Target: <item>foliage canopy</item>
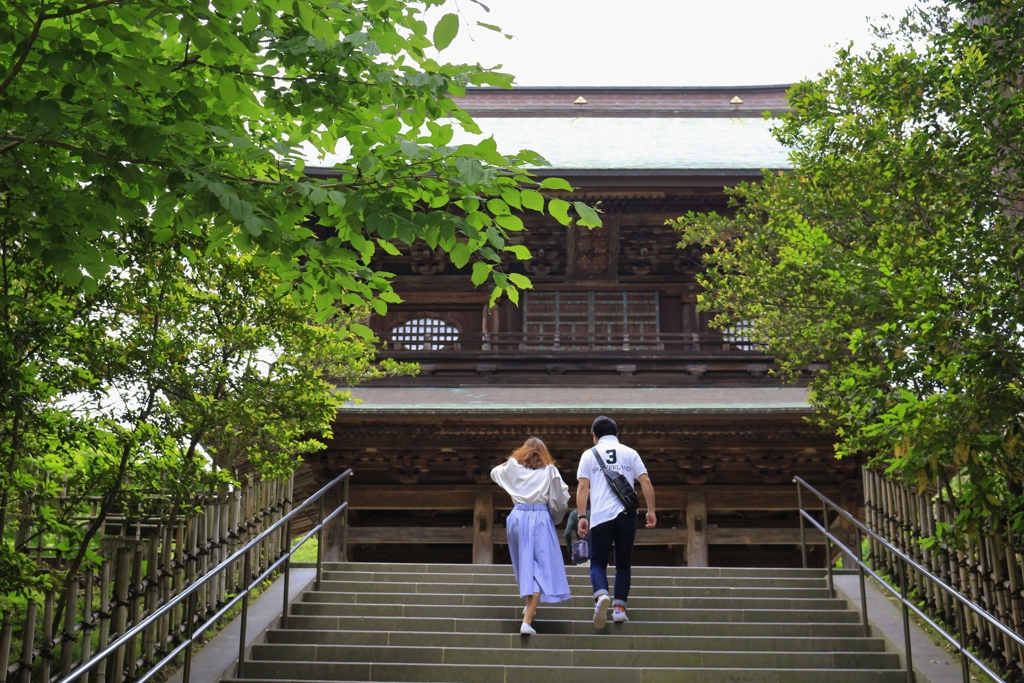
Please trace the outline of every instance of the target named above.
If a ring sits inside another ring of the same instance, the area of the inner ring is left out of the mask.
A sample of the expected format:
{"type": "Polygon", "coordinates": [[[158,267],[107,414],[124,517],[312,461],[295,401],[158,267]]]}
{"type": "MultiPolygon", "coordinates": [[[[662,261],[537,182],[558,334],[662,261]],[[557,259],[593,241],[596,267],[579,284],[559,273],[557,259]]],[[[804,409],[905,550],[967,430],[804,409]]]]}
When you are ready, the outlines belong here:
{"type": "Polygon", "coordinates": [[[377,250],[393,253],[417,241],[448,252],[458,268],[473,262],[473,283],[492,282],[492,302],[504,293],[516,302],[528,279],[502,272],[502,257],[530,258],[525,247],[507,245],[509,233],[524,229],[518,211],[548,212],[563,224],[600,225],[598,214],[583,203],[547,198],[545,190],[572,190],[562,179],[534,180],[527,168],[544,161],[531,151],[502,156],[493,139],[451,146],[456,126],[477,134],[480,130],[454,100],[469,85],[510,86],[511,77],[476,65],[447,65],[436,55],[458,35],[459,17],[445,14],[431,32],[421,13],[440,0],[217,0],[200,4],[183,0],[0,0],[0,525],[4,592],[21,591],[44,580],[21,553],[24,527],[62,538],[73,572],[89,558],[97,523],[83,530],[73,522],[89,495],[101,499],[101,511],[141,503],[148,492],[170,490],[183,505],[191,491],[230,479],[235,458],[245,458],[265,474],[286,471],[301,453],[314,449],[343,397],[324,378],[343,384],[406,368],[374,365],[370,331],[358,321],[398,300],[387,274],[370,267],[377,250]],[[324,176],[306,174],[306,160],[333,155],[343,160],[324,176]]]}
{"type": "Polygon", "coordinates": [[[1024,281],[1024,180],[1021,175],[1024,116],[1021,63],[1024,33],[1020,2],[950,1],[917,8],[890,29],[879,30],[880,44],[862,53],[841,49],[835,65],[816,80],[796,84],[788,94],[792,108],[776,129],[776,137],[792,150],[793,170],[735,190],[735,216],[690,215],[675,221],[689,242],[708,246],[703,306],[753,323],[754,335],[780,359],[784,373],[823,366],[811,379],[812,399],[822,422],[838,433],[838,454],[875,453],[891,474],[924,487],[935,484],[960,505],[956,531],[967,533],[992,523],[1024,534],[1024,281]]]}

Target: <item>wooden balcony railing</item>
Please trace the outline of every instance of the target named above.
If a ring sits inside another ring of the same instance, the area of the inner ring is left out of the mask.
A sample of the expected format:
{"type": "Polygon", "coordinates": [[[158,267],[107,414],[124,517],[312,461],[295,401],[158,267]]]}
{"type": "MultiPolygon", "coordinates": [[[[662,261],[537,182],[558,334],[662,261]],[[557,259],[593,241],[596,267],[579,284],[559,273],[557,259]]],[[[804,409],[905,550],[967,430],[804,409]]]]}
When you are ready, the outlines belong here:
{"type": "Polygon", "coordinates": [[[424,334],[421,339],[386,340],[383,351],[413,355],[425,353],[438,354],[462,352],[501,354],[576,352],[644,353],[673,352],[733,352],[764,353],[761,345],[748,339],[733,335],[718,333],[700,333],[604,334],[567,335],[558,333],[532,333],[486,333],[480,334],[438,335],[424,334]]]}

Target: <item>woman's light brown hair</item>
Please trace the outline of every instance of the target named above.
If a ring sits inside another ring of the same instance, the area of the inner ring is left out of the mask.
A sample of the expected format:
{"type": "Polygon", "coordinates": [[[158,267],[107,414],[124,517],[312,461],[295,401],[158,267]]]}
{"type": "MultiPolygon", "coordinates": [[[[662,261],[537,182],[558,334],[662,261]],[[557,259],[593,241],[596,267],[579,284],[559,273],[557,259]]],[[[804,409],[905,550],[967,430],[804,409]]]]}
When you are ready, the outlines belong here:
{"type": "Polygon", "coordinates": [[[543,466],[555,464],[553,459],[544,443],[539,438],[533,437],[529,437],[522,446],[515,450],[509,457],[510,459],[515,458],[520,464],[537,469],[543,466]],[[531,459],[535,463],[539,460],[539,465],[531,464],[531,459]]]}

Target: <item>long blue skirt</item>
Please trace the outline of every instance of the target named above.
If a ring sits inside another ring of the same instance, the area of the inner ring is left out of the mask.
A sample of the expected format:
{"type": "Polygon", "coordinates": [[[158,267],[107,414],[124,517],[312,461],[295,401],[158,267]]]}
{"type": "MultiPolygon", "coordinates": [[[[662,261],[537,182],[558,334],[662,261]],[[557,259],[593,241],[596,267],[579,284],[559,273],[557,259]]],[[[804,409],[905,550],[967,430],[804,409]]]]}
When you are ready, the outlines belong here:
{"type": "Polygon", "coordinates": [[[546,504],[516,504],[506,521],[508,543],[514,572],[522,597],[527,597],[539,592],[541,602],[550,603],[565,601],[571,597],[563,559],[554,525],[546,504]]]}

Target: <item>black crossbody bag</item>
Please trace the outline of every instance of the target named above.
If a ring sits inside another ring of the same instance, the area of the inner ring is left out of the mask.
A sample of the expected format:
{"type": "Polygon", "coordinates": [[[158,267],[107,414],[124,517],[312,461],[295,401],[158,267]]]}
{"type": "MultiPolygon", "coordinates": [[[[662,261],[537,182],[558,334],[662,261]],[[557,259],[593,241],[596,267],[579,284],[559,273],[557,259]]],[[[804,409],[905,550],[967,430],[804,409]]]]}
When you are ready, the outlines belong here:
{"type": "Polygon", "coordinates": [[[634,514],[639,510],[639,500],[636,491],[623,474],[609,470],[601,457],[596,446],[591,449],[597,460],[600,464],[600,469],[604,474],[610,487],[623,504],[627,512],[634,514]]]}

